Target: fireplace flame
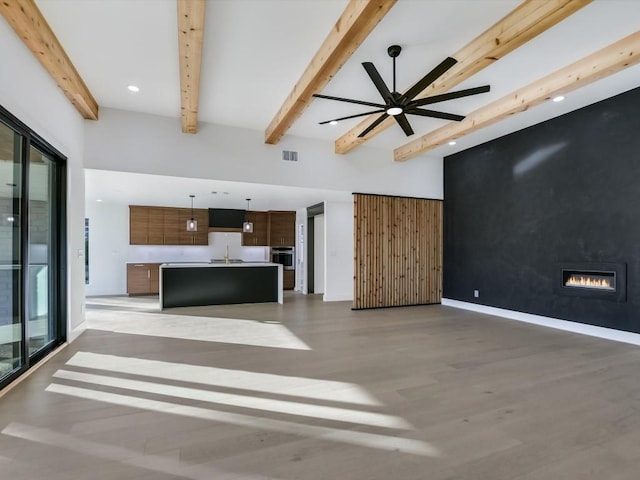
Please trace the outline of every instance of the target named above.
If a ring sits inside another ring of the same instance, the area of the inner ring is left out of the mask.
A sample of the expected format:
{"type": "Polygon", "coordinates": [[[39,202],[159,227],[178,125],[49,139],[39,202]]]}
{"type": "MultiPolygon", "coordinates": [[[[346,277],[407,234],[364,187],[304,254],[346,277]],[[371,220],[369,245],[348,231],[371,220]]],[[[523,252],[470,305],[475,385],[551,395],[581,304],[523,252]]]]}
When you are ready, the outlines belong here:
{"type": "Polygon", "coordinates": [[[613,290],[610,279],[603,279],[593,278],[588,276],[576,275],[571,275],[568,279],[565,284],[567,286],[572,286],[585,287],[596,288],[609,289],[613,290]]]}

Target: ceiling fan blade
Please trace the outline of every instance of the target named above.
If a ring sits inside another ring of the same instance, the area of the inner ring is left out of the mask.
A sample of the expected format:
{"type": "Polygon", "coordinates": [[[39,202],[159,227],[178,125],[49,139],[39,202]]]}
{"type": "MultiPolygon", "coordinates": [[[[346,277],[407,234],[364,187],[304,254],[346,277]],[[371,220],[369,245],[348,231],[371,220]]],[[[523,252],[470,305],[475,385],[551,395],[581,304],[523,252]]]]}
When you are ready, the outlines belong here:
{"type": "Polygon", "coordinates": [[[364,137],[366,135],[386,119],[389,115],[385,112],[379,117],[370,125],[362,132],[358,135],[358,138],[364,137]]]}
{"type": "Polygon", "coordinates": [[[430,104],[437,103],[449,100],[478,94],[483,93],[490,91],[490,85],[486,85],[484,86],[478,87],[446,93],[444,94],[432,96],[420,99],[414,100],[410,103],[410,106],[421,106],[430,104]]]}
{"type": "Polygon", "coordinates": [[[385,108],[386,105],[369,102],[339,97],[330,96],[317,94],[313,94],[312,96],[319,98],[345,102],[363,105],[380,108],[385,108]]]}
{"type": "Polygon", "coordinates": [[[409,100],[411,100],[425,89],[454,65],[458,62],[453,57],[448,57],[444,60],[430,72],[409,89],[404,95],[409,100]]]}
{"type": "Polygon", "coordinates": [[[362,64],[367,73],[379,92],[386,103],[389,103],[392,98],[391,92],[389,90],[373,63],[369,62],[363,62],[362,64]]]}
{"type": "Polygon", "coordinates": [[[318,123],[321,124],[325,124],[329,123],[333,121],[339,121],[354,118],[368,115],[377,113],[386,112],[384,111],[386,110],[383,109],[379,110],[371,111],[353,115],[333,119],[321,122],[318,123]]]}
{"type": "Polygon", "coordinates": [[[402,129],[407,136],[410,136],[414,134],[414,132],[410,125],[406,116],[404,113],[394,116],[395,119],[402,129]]]}
{"type": "Polygon", "coordinates": [[[409,109],[405,110],[405,113],[428,117],[443,119],[448,120],[461,121],[466,117],[459,115],[430,110],[414,108],[409,109]]]}

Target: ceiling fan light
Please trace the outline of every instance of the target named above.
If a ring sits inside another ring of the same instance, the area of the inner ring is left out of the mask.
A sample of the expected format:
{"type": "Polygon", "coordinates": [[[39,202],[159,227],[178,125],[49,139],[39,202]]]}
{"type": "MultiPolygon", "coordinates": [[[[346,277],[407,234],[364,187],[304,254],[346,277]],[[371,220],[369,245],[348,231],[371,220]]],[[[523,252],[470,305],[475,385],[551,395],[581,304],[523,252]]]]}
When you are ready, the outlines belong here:
{"type": "Polygon", "coordinates": [[[395,116],[403,113],[403,109],[400,107],[395,106],[387,109],[386,113],[392,116],[395,116]]]}

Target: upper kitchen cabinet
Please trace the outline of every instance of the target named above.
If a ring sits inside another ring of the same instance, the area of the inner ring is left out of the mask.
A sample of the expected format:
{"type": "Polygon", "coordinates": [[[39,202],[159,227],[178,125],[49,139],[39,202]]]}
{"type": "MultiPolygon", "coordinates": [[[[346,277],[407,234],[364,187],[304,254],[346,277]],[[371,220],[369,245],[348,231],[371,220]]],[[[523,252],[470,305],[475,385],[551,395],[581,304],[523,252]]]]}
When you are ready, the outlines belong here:
{"type": "Polygon", "coordinates": [[[269,246],[295,246],[295,231],[296,211],[269,211],[269,246]]]}
{"type": "Polygon", "coordinates": [[[160,245],[164,244],[164,228],[163,207],[130,206],[130,245],[160,245]]]}
{"type": "Polygon", "coordinates": [[[145,207],[148,211],[148,239],[147,244],[152,245],[160,245],[164,244],[164,207],[145,207]]]}
{"type": "Polygon", "coordinates": [[[130,245],[208,245],[208,214],[206,209],[193,209],[193,216],[198,222],[198,232],[186,232],[186,221],[191,218],[191,210],[180,208],[136,206],[130,207],[130,245]]]}
{"type": "Polygon", "coordinates": [[[149,207],[134,206],[130,206],[130,225],[129,229],[130,237],[130,245],[149,245],[148,232],[149,207]]]}
{"type": "Polygon", "coordinates": [[[208,245],[208,209],[194,209],[194,218],[197,222],[198,226],[198,230],[194,234],[194,245],[208,245]]]}
{"type": "Polygon", "coordinates": [[[179,232],[179,245],[208,245],[208,213],[207,209],[194,209],[193,212],[187,208],[179,208],[179,223],[181,226],[179,232]],[[186,230],[186,222],[192,218],[197,221],[197,231],[191,232],[186,230]]]}
{"type": "Polygon", "coordinates": [[[243,232],[242,239],[242,246],[268,246],[268,234],[269,216],[268,212],[251,211],[247,211],[245,215],[245,221],[253,223],[253,232],[243,232]]]}
{"type": "Polygon", "coordinates": [[[181,245],[181,232],[186,230],[186,223],[180,223],[180,208],[165,208],[163,210],[163,245],[181,245]]]}

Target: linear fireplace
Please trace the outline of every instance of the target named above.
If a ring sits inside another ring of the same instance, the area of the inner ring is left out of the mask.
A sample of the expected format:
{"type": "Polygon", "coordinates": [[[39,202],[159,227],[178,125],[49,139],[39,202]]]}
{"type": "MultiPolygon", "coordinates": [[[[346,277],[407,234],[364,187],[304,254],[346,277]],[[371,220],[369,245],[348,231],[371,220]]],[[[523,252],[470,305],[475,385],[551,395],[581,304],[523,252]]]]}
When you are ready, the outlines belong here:
{"type": "Polygon", "coordinates": [[[617,263],[565,263],[556,265],[557,272],[554,290],[556,294],[606,299],[621,302],[626,301],[626,265],[617,263]]]}

